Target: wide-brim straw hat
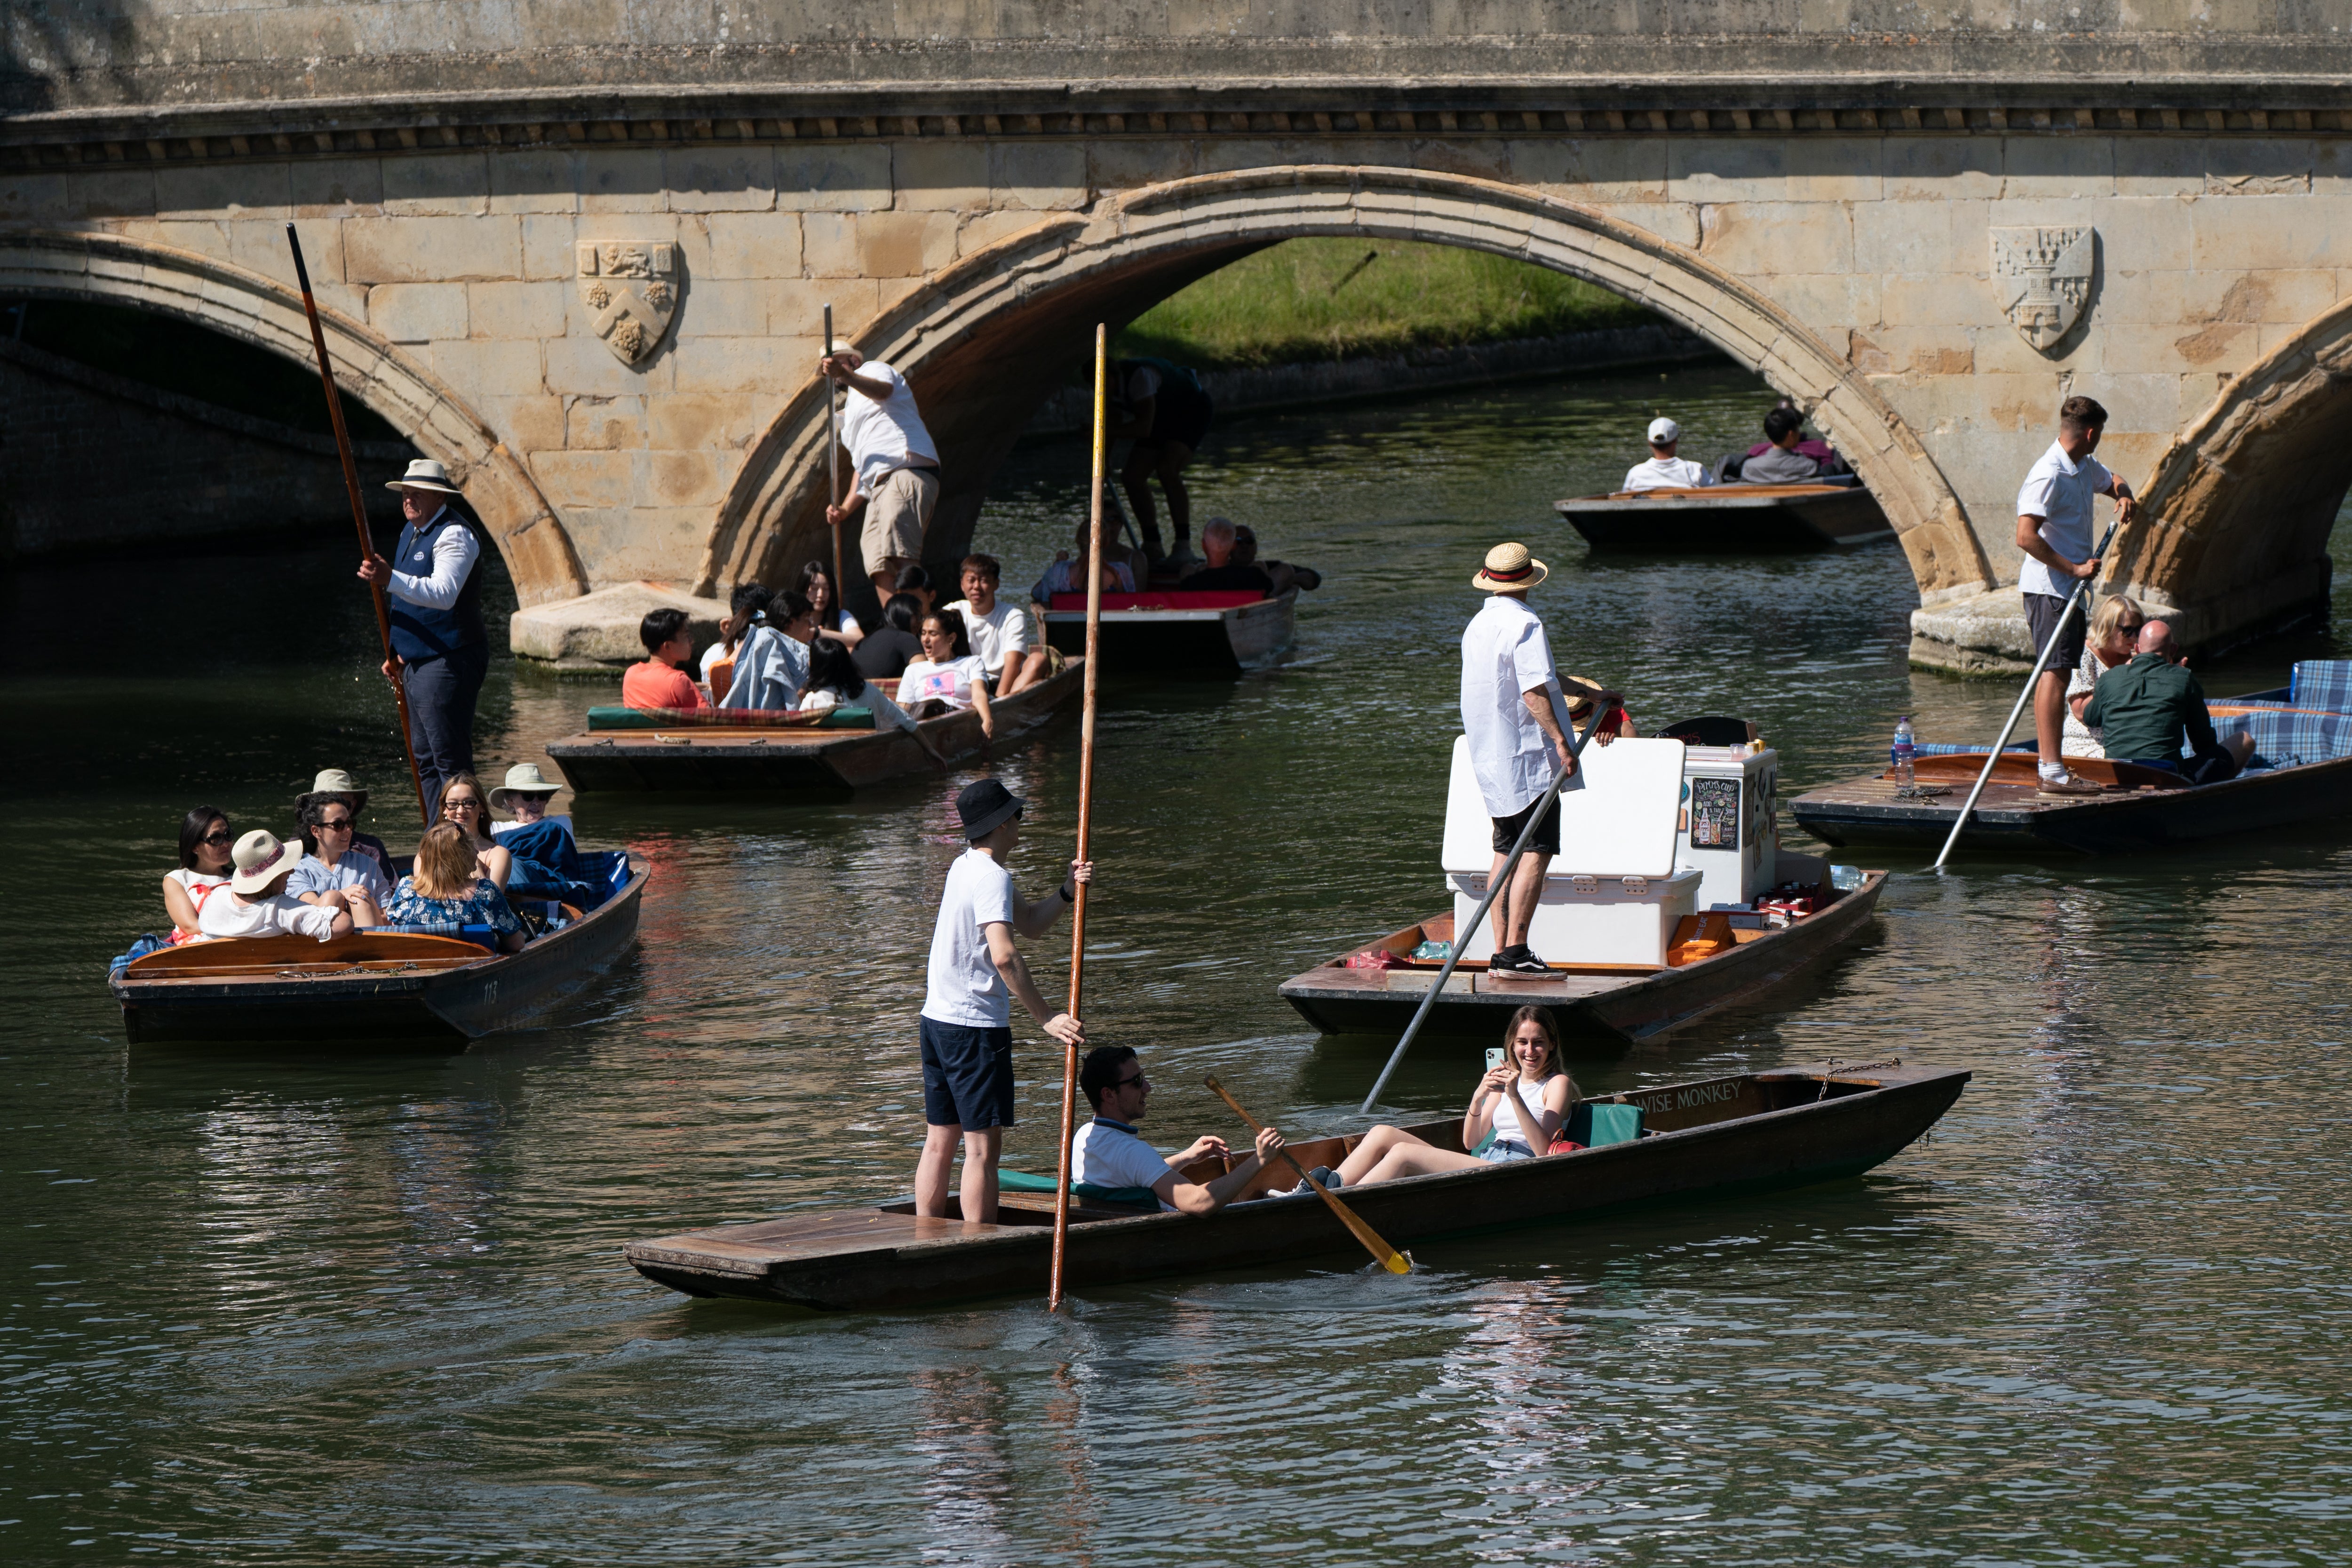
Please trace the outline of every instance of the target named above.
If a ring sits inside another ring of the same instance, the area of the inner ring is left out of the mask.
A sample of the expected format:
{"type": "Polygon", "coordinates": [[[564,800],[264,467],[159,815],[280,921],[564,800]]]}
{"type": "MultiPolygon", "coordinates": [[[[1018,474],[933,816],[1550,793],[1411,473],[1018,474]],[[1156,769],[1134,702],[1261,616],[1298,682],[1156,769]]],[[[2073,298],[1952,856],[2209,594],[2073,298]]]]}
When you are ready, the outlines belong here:
{"type": "Polygon", "coordinates": [[[1581,715],[1608,689],[1600,683],[1589,678],[1579,675],[1570,675],[1562,678],[1563,691],[1571,715],[1581,715]]]}
{"type": "Polygon", "coordinates": [[[257,894],[293,869],[305,856],[299,841],[282,841],[264,829],[254,829],[240,837],[232,850],[233,873],[229,884],[234,893],[244,895],[257,894]]]}
{"type": "Polygon", "coordinates": [[[296,804],[298,811],[307,809],[313,800],[322,797],[349,799],[354,812],[365,809],[370,792],[357,784],[343,769],[326,769],[317,773],[310,790],[298,796],[296,804]]]}
{"type": "Polygon", "coordinates": [[[462,491],[454,484],[442,462],[430,459],[415,459],[411,461],[403,478],[387,483],[385,488],[395,490],[415,489],[462,496],[462,491]]]}
{"type": "Polygon", "coordinates": [[[516,795],[551,795],[562,788],[561,784],[545,777],[536,763],[528,762],[512,765],[507,773],[502,785],[490,791],[488,799],[492,810],[511,810],[511,798],[516,795]]]}
{"type": "Polygon", "coordinates": [[[1472,578],[1472,586],[1491,592],[1519,592],[1538,585],[1548,577],[1548,567],[1541,562],[1533,558],[1523,545],[1515,542],[1496,546],[1486,553],[1483,569],[1472,578]]]}

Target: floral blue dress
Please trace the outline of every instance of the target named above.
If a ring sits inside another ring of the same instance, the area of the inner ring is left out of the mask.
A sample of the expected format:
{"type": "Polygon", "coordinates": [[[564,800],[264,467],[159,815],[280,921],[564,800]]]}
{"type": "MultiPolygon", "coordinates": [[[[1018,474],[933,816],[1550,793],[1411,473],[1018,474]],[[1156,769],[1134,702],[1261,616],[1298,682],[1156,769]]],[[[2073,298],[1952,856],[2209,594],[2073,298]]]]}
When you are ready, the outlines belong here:
{"type": "Polygon", "coordinates": [[[446,927],[453,929],[466,925],[488,925],[499,936],[523,931],[520,920],[495,884],[487,879],[478,879],[464,898],[449,899],[429,898],[415,891],[413,877],[403,877],[384,905],[384,916],[390,924],[446,927]]]}

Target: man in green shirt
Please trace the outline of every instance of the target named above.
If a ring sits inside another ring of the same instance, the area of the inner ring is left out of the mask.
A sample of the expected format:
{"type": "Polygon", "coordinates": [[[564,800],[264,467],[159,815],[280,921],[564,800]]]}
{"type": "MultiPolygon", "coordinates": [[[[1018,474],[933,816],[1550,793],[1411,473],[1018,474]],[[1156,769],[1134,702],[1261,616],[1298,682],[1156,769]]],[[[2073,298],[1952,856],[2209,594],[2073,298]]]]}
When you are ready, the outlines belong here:
{"type": "Polygon", "coordinates": [[[2092,692],[2077,698],[2077,715],[2085,725],[2100,727],[2106,758],[2179,773],[2192,784],[2217,783],[2236,776],[2252,752],[2252,736],[2240,732],[2223,743],[2215,736],[2201,685],[2177,655],[2168,623],[2153,618],[2144,624],[2132,658],[2102,676],[2092,692]],[[2181,757],[2184,734],[2194,758],[2184,765],[2181,757]]]}

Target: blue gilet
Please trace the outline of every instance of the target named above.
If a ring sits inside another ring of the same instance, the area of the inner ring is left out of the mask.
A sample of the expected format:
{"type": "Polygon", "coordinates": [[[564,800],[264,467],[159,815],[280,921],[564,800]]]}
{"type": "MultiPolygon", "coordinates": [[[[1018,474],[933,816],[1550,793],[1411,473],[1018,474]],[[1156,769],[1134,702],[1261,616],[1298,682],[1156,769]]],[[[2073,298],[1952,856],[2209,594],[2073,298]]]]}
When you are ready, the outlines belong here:
{"type": "MultiPolygon", "coordinates": [[[[446,610],[429,608],[392,595],[387,596],[392,640],[395,651],[409,664],[429,659],[488,640],[480,606],[481,555],[478,552],[455,604],[446,610]]],[[[468,529],[470,525],[457,510],[445,507],[424,525],[404,524],[392,564],[397,570],[413,576],[430,577],[435,570],[435,545],[446,528],[468,529]]]]}

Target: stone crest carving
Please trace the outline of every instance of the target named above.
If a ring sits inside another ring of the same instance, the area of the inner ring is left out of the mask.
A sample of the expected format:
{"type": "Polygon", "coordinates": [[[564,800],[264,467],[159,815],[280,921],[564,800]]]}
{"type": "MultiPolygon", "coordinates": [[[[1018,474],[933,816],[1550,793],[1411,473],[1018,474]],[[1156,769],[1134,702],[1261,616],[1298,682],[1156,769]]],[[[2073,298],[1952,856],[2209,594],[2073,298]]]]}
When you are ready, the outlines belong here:
{"type": "Polygon", "coordinates": [[[624,363],[635,365],[650,353],[670,324],[678,305],[674,246],[666,242],[608,241],[579,244],[577,252],[582,300],[595,313],[594,330],[624,363]]]}
{"type": "Polygon", "coordinates": [[[2000,227],[1991,228],[1992,280],[2002,309],[2020,334],[2037,350],[2049,351],[2074,327],[2087,304],[2093,273],[2095,251],[2094,229],[2088,226],[2000,227]]]}

